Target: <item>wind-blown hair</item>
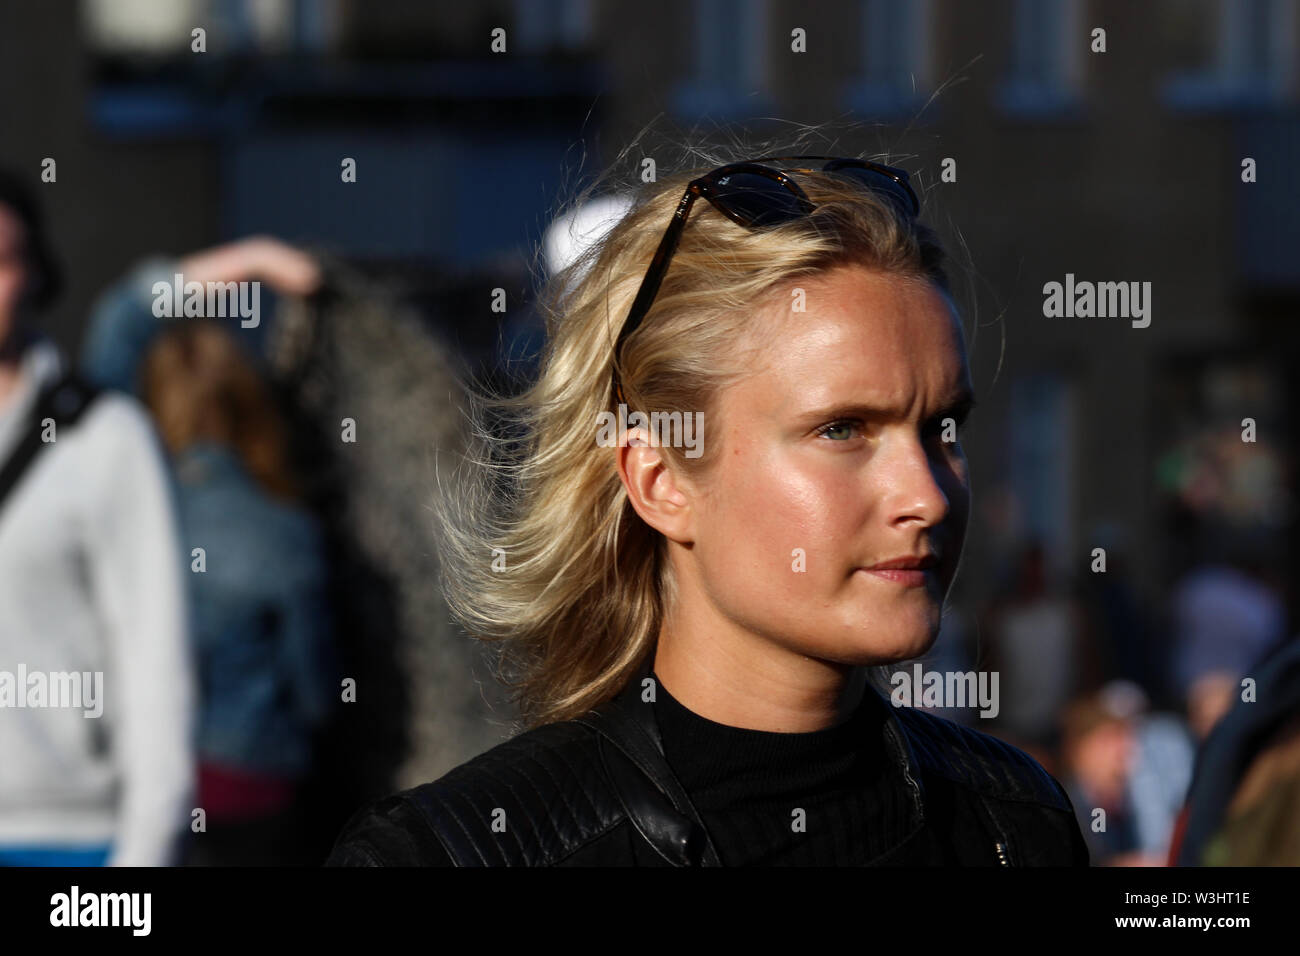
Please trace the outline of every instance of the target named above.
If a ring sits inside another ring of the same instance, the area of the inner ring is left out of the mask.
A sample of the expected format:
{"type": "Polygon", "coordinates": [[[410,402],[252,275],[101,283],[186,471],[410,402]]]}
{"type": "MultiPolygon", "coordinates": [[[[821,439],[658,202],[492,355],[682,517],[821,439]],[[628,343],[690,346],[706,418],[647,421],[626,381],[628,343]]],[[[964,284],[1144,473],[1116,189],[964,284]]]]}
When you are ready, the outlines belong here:
{"type": "MultiPolygon", "coordinates": [[[[689,181],[717,166],[762,155],[821,152],[797,147],[744,153],[693,146],[689,166],[636,186],[630,210],[595,244],[544,283],[537,298],[547,330],[537,379],[517,396],[473,396],[478,449],[438,498],[443,586],[449,607],[468,633],[496,647],[498,670],[527,728],[575,717],[617,694],[650,650],[676,593],[664,537],[635,514],[616,470],[616,449],[597,444],[599,412],[617,412],[611,392],[612,347],[646,269],[689,181]]],[[[742,334],[782,285],[849,262],[949,289],[942,246],[931,228],[900,217],[889,202],[834,174],[795,173],[795,179],[817,207],[808,217],[754,231],[733,223],[702,198],[697,200],[651,311],[622,349],[620,376],[630,410],[702,412],[713,436],[723,432],[712,418],[720,388],[744,373],[742,334]]],[[[676,446],[662,448],[670,466],[698,477],[719,455],[717,440],[695,459],[676,446]]],[[[575,207],[609,182],[598,180],[572,202],[575,207]]]]}

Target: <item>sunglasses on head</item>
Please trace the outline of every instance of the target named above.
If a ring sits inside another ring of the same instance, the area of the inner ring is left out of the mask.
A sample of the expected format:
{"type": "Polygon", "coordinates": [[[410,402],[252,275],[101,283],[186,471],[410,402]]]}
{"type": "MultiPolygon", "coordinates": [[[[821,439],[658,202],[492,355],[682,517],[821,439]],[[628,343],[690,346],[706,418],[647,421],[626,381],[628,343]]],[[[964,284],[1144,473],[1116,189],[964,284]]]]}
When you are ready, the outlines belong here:
{"type": "Polygon", "coordinates": [[[625,397],[617,373],[617,360],[624,342],[641,324],[657,293],[696,199],[704,197],[720,212],[739,225],[749,228],[763,228],[796,219],[811,213],[815,205],[787,173],[822,171],[848,177],[892,202],[905,217],[914,218],[919,214],[920,202],[909,182],[908,173],[901,169],[860,159],[817,156],[776,156],[724,165],[690,182],[656,251],[615,343],[614,391],[617,402],[625,405],[625,397]],[[822,162],[817,167],[799,166],[778,169],[763,163],[812,160],[822,162]]]}

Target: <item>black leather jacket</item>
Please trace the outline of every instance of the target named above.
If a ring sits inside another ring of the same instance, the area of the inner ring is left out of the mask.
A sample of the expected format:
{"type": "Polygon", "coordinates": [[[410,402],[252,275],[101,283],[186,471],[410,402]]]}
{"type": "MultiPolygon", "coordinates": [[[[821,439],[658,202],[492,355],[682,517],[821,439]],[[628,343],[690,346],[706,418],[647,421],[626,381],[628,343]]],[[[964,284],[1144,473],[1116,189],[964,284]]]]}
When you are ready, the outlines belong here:
{"type": "MultiPolygon", "coordinates": [[[[541,726],[498,745],[433,782],[385,798],[356,812],[340,835],[326,865],[568,866],[573,865],[722,865],[704,825],[665,760],[651,704],[641,702],[641,678],[651,673],[650,660],[614,699],[577,719],[541,726]]],[[[894,707],[868,686],[867,693],[890,713],[885,723],[888,754],[900,765],[914,801],[908,827],[894,835],[891,848],[868,865],[1044,866],[1088,866],[1089,854],[1069,799],[1060,784],[1026,753],[993,737],[921,710],[894,707]]]]}

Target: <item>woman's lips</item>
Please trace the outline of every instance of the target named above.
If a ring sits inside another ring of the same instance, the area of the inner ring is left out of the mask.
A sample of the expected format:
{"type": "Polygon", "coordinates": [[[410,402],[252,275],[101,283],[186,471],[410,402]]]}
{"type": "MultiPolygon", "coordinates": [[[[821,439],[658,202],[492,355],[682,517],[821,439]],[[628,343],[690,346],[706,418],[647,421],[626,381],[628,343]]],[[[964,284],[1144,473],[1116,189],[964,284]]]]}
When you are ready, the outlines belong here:
{"type": "Polygon", "coordinates": [[[931,569],[922,570],[918,569],[886,569],[878,570],[865,568],[860,570],[884,580],[893,582],[906,587],[921,587],[927,585],[931,569]]]}

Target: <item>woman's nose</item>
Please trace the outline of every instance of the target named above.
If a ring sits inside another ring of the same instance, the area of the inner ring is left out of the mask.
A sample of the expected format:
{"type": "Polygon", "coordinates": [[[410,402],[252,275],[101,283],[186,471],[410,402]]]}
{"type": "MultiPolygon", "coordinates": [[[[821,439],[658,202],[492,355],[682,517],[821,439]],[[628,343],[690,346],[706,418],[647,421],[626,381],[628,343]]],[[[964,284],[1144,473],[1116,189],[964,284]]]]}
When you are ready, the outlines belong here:
{"type": "Polygon", "coordinates": [[[915,435],[903,436],[899,435],[891,442],[883,462],[885,474],[876,478],[883,479],[885,499],[891,521],[918,520],[926,526],[938,524],[947,516],[951,508],[951,502],[944,486],[953,484],[952,465],[942,456],[931,451],[921,437],[915,435]]]}

